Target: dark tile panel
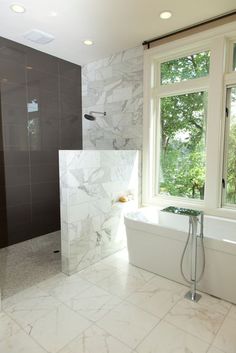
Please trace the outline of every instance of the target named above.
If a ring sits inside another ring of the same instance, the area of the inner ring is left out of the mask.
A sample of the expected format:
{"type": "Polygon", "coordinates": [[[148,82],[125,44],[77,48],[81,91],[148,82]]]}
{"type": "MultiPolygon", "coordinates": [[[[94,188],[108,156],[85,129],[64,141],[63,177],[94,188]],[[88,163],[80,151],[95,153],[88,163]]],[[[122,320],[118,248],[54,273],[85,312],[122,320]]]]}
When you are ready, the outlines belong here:
{"type": "Polygon", "coordinates": [[[58,85],[59,79],[57,75],[51,74],[44,71],[40,71],[32,69],[33,70],[27,70],[27,82],[29,87],[31,86],[40,91],[50,91],[57,92],[58,90],[58,85]]]}
{"type": "Polygon", "coordinates": [[[0,37],[0,79],[2,111],[0,116],[0,247],[12,244],[60,229],[58,149],[71,149],[82,148],[81,76],[81,67],[7,40],[0,37]]]}
{"type": "Polygon", "coordinates": [[[34,102],[38,105],[35,105],[35,111],[31,112],[29,112],[29,119],[30,119],[36,115],[40,118],[39,119],[43,121],[48,120],[52,120],[59,119],[59,110],[60,112],[59,99],[58,90],[51,91],[47,91],[38,86],[34,84],[29,84],[28,90],[29,92],[29,97],[28,102],[30,103],[34,102]]]}
{"type": "Polygon", "coordinates": [[[3,130],[4,134],[3,143],[6,149],[11,149],[11,147],[18,150],[19,151],[28,151],[28,133],[27,122],[23,123],[25,124],[4,124],[3,126],[3,130]]]}
{"type": "Polygon", "coordinates": [[[21,205],[30,204],[31,200],[31,195],[30,191],[31,189],[30,185],[18,185],[16,186],[7,187],[5,188],[6,198],[6,207],[12,207],[21,205]]]}
{"type": "Polygon", "coordinates": [[[18,166],[16,165],[20,166],[29,164],[29,151],[22,151],[11,149],[13,150],[4,150],[4,162],[5,166],[12,166],[10,165],[18,166]]]}
{"type": "Polygon", "coordinates": [[[22,65],[26,65],[26,47],[10,40],[0,37],[0,59],[16,63],[22,65]]]}
{"type": "Polygon", "coordinates": [[[81,97],[81,78],[79,77],[76,79],[70,80],[72,79],[67,79],[63,77],[60,77],[60,91],[62,95],[75,96],[75,97],[80,99],[81,97]]]}
{"type": "Polygon", "coordinates": [[[3,247],[13,245],[33,238],[32,233],[32,224],[30,223],[23,223],[12,229],[8,229],[7,232],[7,240],[6,238],[7,244],[0,247],[3,247]]]}
{"type": "Polygon", "coordinates": [[[31,151],[53,150],[57,150],[59,146],[59,120],[41,122],[40,119],[33,119],[35,120],[31,120],[30,124],[29,133],[29,147],[31,151]]]}
{"type": "Polygon", "coordinates": [[[13,186],[28,185],[30,184],[29,165],[20,165],[15,164],[17,165],[6,165],[5,168],[5,185],[8,186],[13,186]]]}
{"type": "MultiPolygon", "coordinates": [[[[6,193],[5,184],[3,181],[3,185],[1,182],[0,186],[1,184],[0,189],[0,210],[4,210],[6,207],[6,193]]],[[[0,177],[2,181],[1,174],[0,176],[0,177]]]]}
{"type": "Polygon", "coordinates": [[[67,79],[77,81],[81,79],[81,67],[75,64],[62,60],[59,59],[59,75],[67,79]]]}
{"type": "Polygon", "coordinates": [[[1,59],[0,57],[0,81],[7,82],[11,82],[21,84],[26,84],[25,66],[17,64],[17,63],[7,60],[1,59]]]}
{"type": "Polygon", "coordinates": [[[8,239],[7,222],[7,216],[6,209],[0,209],[0,242],[0,248],[2,248],[8,245],[8,239]]]}
{"type": "Polygon", "coordinates": [[[60,209],[59,204],[51,202],[46,203],[42,202],[41,203],[33,204],[32,209],[32,222],[33,228],[34,228],[36,232],[38,228],[42,230],[45,227],[52,227],[50,231],[58,230],[60,227],[60,209]]]}
{"type": "Polygon", "coordinates": [[[60,149],[82,149],[82,124],[81,120],[78,119],[78,116],[74,115],[72,115],[66,119],[61,120],[60,123],[60,149]]]}
{"type": "Polygon", "coordinates": [[[22,106],[18,106],[6,104],[2,104],[2,121],[4,124],[9,123],[22,124],[27,123],[27,108],[25,102],[24,103],[22,106]]]}
{"type": "Polygon", "coordinates": [[[58,75],[59,70],[58,65],[58,59],[53,56],[44,53],[30,48],[27,48],[27,59],[26,57],[27,66],[29,66],[37,70],[43,71],[48,73],[52,73],[58,75]]]}
{"type": "Polygon", "coordinates": [[[58,150],[56,149],[52,149],[54,150],[50,150],[44,151],[45,150],[37,151],[30,151],[30,162],[31,166],[35,164],[51,164],[55,163],[58,164],[59,159],[58,150]]]}
{"type": "Polygon", "coordinates": [[[17,231],[18,227],[18,226],[23,225],[31,224],[31,206],[30,204],[27,204],[23,205],[19,205],[12,207],[8,207],[7,210],[7,222],[8,230],[9,232],[14,231],[12,232],[17,231]]]}
{"type": "Polygon", "coordinates": [[[59,186],[58,182],[46,182],[44,183],[33,184],[31,185],[32,195],[32,203],[33,205],[37,203],[44,203],[45,208],[47,204],[50,204],[59,205],[59,186]]]}
{"type": "Polygon", "coordinates": [[[59,181],[59,167],[56,159],[55,163],[49,164],[50,163],[35,164],[31,164],[31,183],[33,184],[37,183],[54,182],[58,183],[59,181]]]}
{"type": "Polygon", "coordinates": [[[5,104],[22,107],[22,108],[26,108],[27,104],[27,89],[26,85],[22,84],[14,83],[10,82],[6,82],[1,84],[1,103],[4,107],[5,104]]]}
{"type": "Polygon", "coordinates": [[[61,109],[62,115],[66,113],[69,114],[78,114],[81,110],[81,99],[76,93],[68,92],[68,94],[61,94],[60,99],[61,109]]]}

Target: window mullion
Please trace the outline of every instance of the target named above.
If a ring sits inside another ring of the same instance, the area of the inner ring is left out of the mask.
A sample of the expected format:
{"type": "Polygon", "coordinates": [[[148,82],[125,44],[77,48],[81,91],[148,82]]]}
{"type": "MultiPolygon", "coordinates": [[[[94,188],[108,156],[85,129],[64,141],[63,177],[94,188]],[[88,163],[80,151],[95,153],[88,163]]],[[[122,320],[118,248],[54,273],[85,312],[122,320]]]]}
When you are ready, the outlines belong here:
{"type": "Polygon", "coordinates": [[[223,77],[224,71],[224,59],[225,39],[223,37],[213,41],[211,51],[210,78],[208,100],[208,117],[206,145],[206,177],[205,200],[205,205],[206,209],[216,209],[220,206],[222,174],[222,145],[221,141],[224,117],[222,99],[224,95],[223,77]]]}

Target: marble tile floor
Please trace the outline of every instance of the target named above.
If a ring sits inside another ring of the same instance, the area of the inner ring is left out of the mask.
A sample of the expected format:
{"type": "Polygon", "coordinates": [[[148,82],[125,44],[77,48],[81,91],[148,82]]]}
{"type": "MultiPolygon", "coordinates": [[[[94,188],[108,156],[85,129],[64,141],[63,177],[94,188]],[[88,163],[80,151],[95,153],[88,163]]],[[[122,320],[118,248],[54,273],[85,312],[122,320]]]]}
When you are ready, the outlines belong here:
{"type": "Polygon", "coordinates": [[[0,249],[0,285],[2,292],[2,298],[7,298],[44,280],[52,277],[61,272],[61,253],[54,253],[54,250],[61,250],[60,231],[58,231],[31,239],[5,248],[0,249]]]}
{"type": "Polygon", "coordinates": [[[9,353],[236,353],[236,306],[229,303],[204,294],[198,303],[192,303],[183,298],[188,288],[171,281],[135,267],[129,264],[126,250],[123,250],[72,276],[68,277],[61,273],[54,276],[3,300],[3,310],[0,314],[0,352],[9,353]]]}

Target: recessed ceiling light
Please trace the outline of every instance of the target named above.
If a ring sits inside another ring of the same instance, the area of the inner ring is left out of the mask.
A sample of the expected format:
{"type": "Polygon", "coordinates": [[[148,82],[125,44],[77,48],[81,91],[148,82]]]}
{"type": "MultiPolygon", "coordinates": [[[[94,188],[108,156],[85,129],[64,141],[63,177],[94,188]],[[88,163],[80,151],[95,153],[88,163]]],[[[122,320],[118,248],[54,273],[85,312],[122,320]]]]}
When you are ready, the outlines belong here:
{"type": "Polygon", "coordinates": [[[93,41],[91,40],[84,40],[83,43],[88,46],[89,46],[93,45],[93,41]]]}
{"type": "Polygon", "coordinates": [[[57,12],[55,11],[51,11],[50,15],[53,17],[56,17],[57,16],[57,12]]]}
{"type": "Polygon", "coordinates": [[[12,4],[10,7],[11,10],[16,13],[24,13],[26,11],[24,6],[20,4],[12,4]]]}
{"type": "Polygon", "coordinates": [[[168,19],[172,17],[172,13],[169,11],[164,11],[160,13],[160,18],[163,19],[168,19]]]}

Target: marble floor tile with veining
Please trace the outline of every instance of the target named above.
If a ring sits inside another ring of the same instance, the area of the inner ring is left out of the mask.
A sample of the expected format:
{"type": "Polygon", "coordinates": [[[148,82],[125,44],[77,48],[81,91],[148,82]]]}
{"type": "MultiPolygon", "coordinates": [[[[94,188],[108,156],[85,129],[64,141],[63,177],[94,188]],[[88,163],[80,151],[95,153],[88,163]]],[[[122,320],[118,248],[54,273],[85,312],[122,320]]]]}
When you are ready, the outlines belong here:
{"type": "Polygon", "coordinates": [[[0,342],[3,340],[8,339],[13,336],[19,331],[20,331],[20,327],[9,317],[3,312],[1,312],[0,315],[0,342]]]}
{"type": "Polygon", "coordinates": [[[3,353],[49,353],[38,344],[28,335],[21,330],[15,334],[8,338],[2,341],[0,341],[0,352],[3,353]]]}
{"type": "Polygon", "coordinates": [[[218,348],[211,346],[207,353],[226,353],[223,351],[218,349],[218,348]]]}
{"type": "Polygon", "coordinates": [[[102,329],[94,325],[88,329],[82,334],[77,338],[70,343],[63,349],[59,353],[131,353],[131,349],[114,337],[102,329]]]}
{"type": "Polygon", "coordinates": [[[70,299],[67,303],[67,305],[80,314],[93,321],[96,321],[101,318],[115,306],[121,302],[121,299],[115,296],[114,296],[100,288],[96,286],[93,286],[74,297],[70,299]]]}
{"type": "Polygon", "coordinates": [[[209,346],[206,342],[203,341],[164,321],[162,321],[159,325],[154,328],[151,332],[144,340],[136,349],[138,353],[173,353],[177,352],[200,353],[206,353],[209,346]]]}
{"type": "Polygon", "coordinates": [[[67,276],[61,273],[54,277],[42,282],[38,284],[38,286],[41,290],[46,292],[55,297],[59,300],[63,302],[66,302],[73,297],[78,294],[89,288],[89,287],[93,285],[89,282],[85,280],[76,274],[71,276],[67,276]]]}
{"type": "Polygon", "coordinates": [[[37,342],[47,351],[51,353],[55,353],[75,338],[91,325],[91,322],[81,316],[70,309],[66,305],[61,304],[61,305],[36,321],[32,327],[29,335],[37,342]]]}
{"type": "Polygon", "coordinates": [[[92,265],[85,269],[79,272],[79,276],[90,282],[95,284],[104,279],[110,276],[115,272],[117,271],[114,267],[107,264],[99,263],[95,263],[97,264],[92,265]]]}
{"type": "Polygon", "coordinates": [[[212,308],[209,304],[209,306],[201,305],[201,300],[197,303],[192,303],[190,300],[182,299],[172,308],[165,318],[167,321],[191,334],[192,334],[209,343],[211,342],[218,331],[224,320],[225,316],[221,311],[221,304],[218,311],[216,307],[212,308]]]}
{"type": "Polygon", "coordinates": [[[126,300],[130,302],[145,310],[154,315],[156,315],[161,318],[183,297],[186,291],[186,287],[184,286],[160,277],[155,276],[146,284],[136,291],[130,296],[126,300]]]}
{"type": "MultiPolygon", "coordinates": [[[[21,326],[27,333],[31,332],[32,328],[39,319],[58,307],[61,303],[56,299],[46,293],[41,291],[37,288],[33,287],[31,291],[31,295],[21,297],[19,293],[13,302],[12,300],[12,305],[8,305],[5,310],[7,314],[21,326]]],[[[28,288],[28,295],[30,291],[28,288]]]]}
{"type": "Polygon", "coordinates": [[[98,282],[97,285],[114,295],[118,296],[121,298],[125,298],[127,297],[141,287],[146,284],[146,280],[137,277],[121,271],[119,271],[114,273],[110,276],[101,281],[98,282]]]}
{"type": "Polygon", "coordinates": [[[37,284],[4,299],[2,305],[3,310],[0,314],[0,352],[7,353],[236,353],[236,306],[224,301],[202,293],[202,299],[197,303],[193,303],[183,298],[187,287],[143,270],[129,264],[127,251],[123,250],[76,274],[69,277],[61,273],[42,281],[34,279],[37,284]]]}
{"type": "Polygon", "coordinates": [[[129,303],[122,303],[109,312],[105,317],[97,322],[98,326],[102,328],[118,339],[119,339],[130,347],[134,349],[141,341],[158,323],[159,319],[129,303]]]}
{"type": "Polygon", "coordinates": [[[213,346],[214,346],[228,353],[236,353],[236,319],[231,317],[230,314],[229,315],[225,320],[222,326],[218,332],[216,337],[214,341],[213,342],[213,346]]]}

